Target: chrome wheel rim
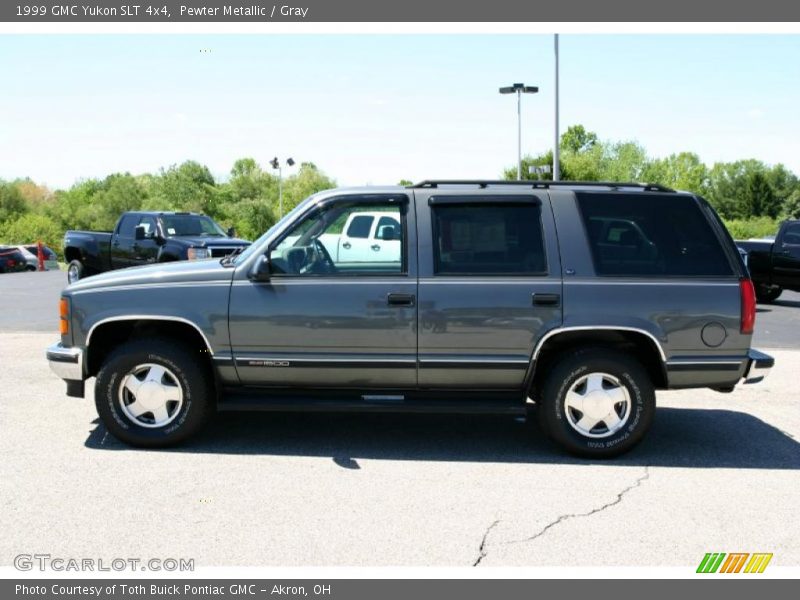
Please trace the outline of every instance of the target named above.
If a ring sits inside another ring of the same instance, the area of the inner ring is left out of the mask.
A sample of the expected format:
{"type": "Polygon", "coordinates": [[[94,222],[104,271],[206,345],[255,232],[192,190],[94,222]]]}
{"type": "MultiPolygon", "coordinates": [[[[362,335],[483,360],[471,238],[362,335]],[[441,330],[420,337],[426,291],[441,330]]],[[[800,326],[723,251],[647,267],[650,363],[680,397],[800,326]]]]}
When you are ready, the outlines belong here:
{"type": "Polygon", "coordinates": [[[606,373],[592,372],[579,378],[572,384],[567,392],[564,403],[564,411],[568,422],[572,428],[583,436],[593,438],[604,438],[612,436],[625,426],[631,414],[631,401],[629,392],[617,377],[606,373]]]}
{"type": "Polygon", "coordinates": [[[79,275],[77,266],[73,265],[69,265],[67,273],[68,273],[68,279],[69,283],[73,283],[79,280],[79,275]]]}
{"type": "Polygon", "coordinates": [[[126,417],[137,425],[148,428],[157,428],[166,426],[174,420],[180,412],[183,405],[183,390],[175,374],[164,366],[151,363],[145,363],[135,367],[124,376],[119,387],[119,402],[121,410],[126,417]]]}

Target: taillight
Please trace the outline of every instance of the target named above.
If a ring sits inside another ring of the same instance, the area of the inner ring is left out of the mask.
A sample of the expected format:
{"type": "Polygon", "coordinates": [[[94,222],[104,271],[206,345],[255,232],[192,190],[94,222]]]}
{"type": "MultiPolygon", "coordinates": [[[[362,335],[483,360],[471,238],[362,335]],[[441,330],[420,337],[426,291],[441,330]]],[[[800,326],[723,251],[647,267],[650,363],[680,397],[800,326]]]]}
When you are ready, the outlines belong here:
{"type": "Polygon", "coordinates": [[[8,259],[8,263],[9,267],[14,267],[16,263],[15,262],[13,259],[8,259]]]}
{"type": "Polygon", "coordinates": [[[740,331],[743,334],[752,334],[754,330],[755,319],[756,315],[756,297],[753,282],[749,279],[740,279],[741,310],[740,331]]]}
{"type": "Polygon", "coordinates": [[[69,334],[69,301],[65,298],[61,298],[59,304],[60,326],[60,333],[62,336],[69,334]]]}

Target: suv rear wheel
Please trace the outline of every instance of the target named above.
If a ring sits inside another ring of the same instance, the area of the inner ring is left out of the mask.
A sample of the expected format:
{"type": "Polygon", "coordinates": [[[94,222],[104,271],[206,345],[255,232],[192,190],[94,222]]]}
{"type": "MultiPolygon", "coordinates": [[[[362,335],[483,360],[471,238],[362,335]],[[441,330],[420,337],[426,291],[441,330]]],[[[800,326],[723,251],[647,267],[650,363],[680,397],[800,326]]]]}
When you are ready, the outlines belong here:
{"type": "Polygon", "coordinates": [[[555,365],[541,387],[541,397],[536,399],[540,406],[537,412],[541,430],[571,453],[590,458],[604,458],[616,456],[628,451],[640,441],[652,423],[655,410],[655,391],[648,374],[640,363],[627,354],[608,349],[587,349],[564,355],[555,365]]]}
{"type": "Polygon", "coordinates": [[[140,447],[165,447],[181,442],[199,430],[205,423],[213,411],[213,383],[200,357],[186,347],[165,339],[131,341],[117,348],[107,359],[97,376],[95,391],[96,408],[104,424],[112,434],[123,442],[140,447]]]}

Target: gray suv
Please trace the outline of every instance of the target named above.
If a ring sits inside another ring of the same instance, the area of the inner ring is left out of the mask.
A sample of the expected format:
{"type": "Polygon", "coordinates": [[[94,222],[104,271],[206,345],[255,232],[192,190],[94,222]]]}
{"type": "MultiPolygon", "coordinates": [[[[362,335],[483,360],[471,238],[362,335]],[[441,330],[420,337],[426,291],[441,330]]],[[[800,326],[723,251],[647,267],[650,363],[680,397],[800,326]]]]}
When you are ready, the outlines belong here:
{"type": "Polygon", "coordinates": [[[755,294],[742,259],[718,216],[703,198],[653,185],[609,183],[474,181],[426,181],[410,187],[375,187],[331,190],[309,197],[242,253],[220,259],[125,269],[77,282],[64,289],[61,301],[61,341],[46,351],[52,370],[67,382],[67,395],[83,397],[85,380],[95,376],[95,405],[104,424],[117,438],[136,446],[161,447],[185,440],[220,410],[308,410],[535,414],[543,432],[573,454],[604,458],[625,452],[641,440],[655,416],[655,390],[706,387],[729,393],[740,382],[759,382],[773,365],[773,358],[750,348],[755,316],[755,294]]]}

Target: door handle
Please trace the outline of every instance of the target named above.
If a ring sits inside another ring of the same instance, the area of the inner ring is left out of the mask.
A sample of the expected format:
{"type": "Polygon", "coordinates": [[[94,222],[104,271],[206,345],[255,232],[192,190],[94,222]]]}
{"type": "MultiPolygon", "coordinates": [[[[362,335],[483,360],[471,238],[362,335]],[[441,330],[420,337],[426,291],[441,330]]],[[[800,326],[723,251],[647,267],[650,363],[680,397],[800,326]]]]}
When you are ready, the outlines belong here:
{"type": "Polygon", "coordinates": [[[343,248],[346,249],[350,249],[351,247],[351,243],[349,242],[344,242],[342,245],[343,248]]]}
{"type": "Polygon", "coordinates": [[[415,297],[413,294],[391,293],[387,295],[387,301],[388,305],[393,306],[407,306],[409,307],[414,306],[415,301],[415,297]]]}
{"type": "Polygon", "coordinates": [[[372,250],[375,251],[379,251],[380,249],[380,245],[376,244],[373,244],[371,247],[372,250]]]}
{"type": "Polygon", "coordinates": [[[557,306],[560,302],[560,295],[551,293],[534,293],[532,296],[532,304],[539,306],[557,306]]]}

